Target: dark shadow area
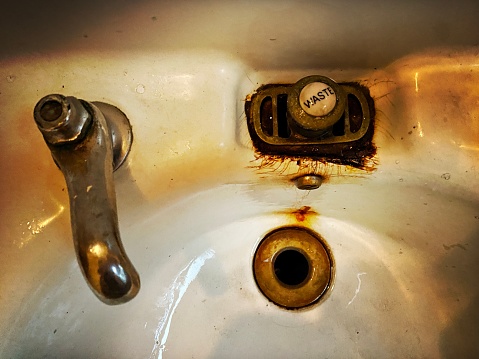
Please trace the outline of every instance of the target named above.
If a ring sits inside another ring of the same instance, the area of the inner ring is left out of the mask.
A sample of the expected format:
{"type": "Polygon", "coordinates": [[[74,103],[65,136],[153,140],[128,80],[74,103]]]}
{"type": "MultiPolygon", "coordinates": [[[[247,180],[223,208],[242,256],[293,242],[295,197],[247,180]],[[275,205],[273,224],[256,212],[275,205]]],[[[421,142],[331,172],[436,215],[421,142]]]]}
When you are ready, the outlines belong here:
{"type": "Polygon", "coordinates": [[[476,329],[479,322],[479,296],[476,296],[467,308],[442,334],[440,342],[440,348],[442,353],[442,357],[446,359],[461,358],[479,358],[479,331],[476,329]]]}
{"type": "MultiPolygon", "coordinates": [[[[459,303],[470,301],[466,309],[450,322],[446,329],[442,333],[440,339],[440,349],[442,354],[442,358],[448,359],[457,358],[479,358],[479,332],[477,328],[479,321],[479,288],[477,285],[477,277],[474,273],[478,273],[479,267],[479,228],[469,237],[468,241],[461,244],[449,246],[444,246],[445,250],[449,252],[445,257],[443,264],[448,270],[441,270],[442,275],[449,273],[451,274],[446,280],[457,285],[462,285],[462,291],[468,294],[466,297],[460,296],[455,300],[459,303]]],[[[450,303],[453,305],[457,303],[450,303]]]]}
{"type": "Polygon", "coordinates": [[[217,0],[189,1],[118,0],[114,1],[71,1],[49,0],[41,2],[30,0],[9,3],[0,13],[0,59],[43,53],[71,51],[148,51],[161,52],[171,50],[202,49],[223,51],[237,56],[256,69],[267,68],[365,68],[382,67],[403,56],[431,47],[472,46],[479,44],[479,2],[474,0],[455,2],[429,0],[425,1],[407,2],[370,0],[358,2],[344,1],[221,1],[217,0]]]}

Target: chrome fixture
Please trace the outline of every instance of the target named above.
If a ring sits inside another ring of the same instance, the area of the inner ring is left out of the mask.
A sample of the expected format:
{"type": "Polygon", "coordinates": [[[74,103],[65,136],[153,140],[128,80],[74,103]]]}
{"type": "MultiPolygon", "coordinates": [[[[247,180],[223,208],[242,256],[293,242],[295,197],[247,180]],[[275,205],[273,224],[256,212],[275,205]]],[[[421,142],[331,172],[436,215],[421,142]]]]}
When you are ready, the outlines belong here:
{"type": "Polygon", "coordinates": [[[63,173],[67,184],[70,204],[72,234],[78,261],[87,282],[94,294],[104,303],[112,305],[127,302],[138,293],[140,286],[139,276],[126,254],[120,238],[113,173],[123,163],[129,152],[132,141],[131,125],[124,113],[114,106],[100,102],[88,102],[72,97],[67,97],[57,94],[52,94],[42,98],[34,108],[34,118],[52,154],[54,161],[63,173]]]}
{"type": "Polygon", "coordinates": [[[296,178],[294,182],[297,188],[301,190],[313,190],[318,189],[321,185],[323,181],[323,177],[319,175],[311,174],[309,175],[304,175],[297,178],[296,178]]]}

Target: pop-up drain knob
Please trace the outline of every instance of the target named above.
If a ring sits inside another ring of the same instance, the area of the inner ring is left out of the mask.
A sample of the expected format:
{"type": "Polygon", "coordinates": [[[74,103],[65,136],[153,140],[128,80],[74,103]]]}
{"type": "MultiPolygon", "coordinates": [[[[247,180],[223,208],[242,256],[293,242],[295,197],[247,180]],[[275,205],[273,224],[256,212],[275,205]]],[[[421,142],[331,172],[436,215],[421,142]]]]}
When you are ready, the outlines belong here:
{"type": "Polygon", "coordinates": [[[346,101],[346,96],[340,86],[330,78],[323,76],[309,76],[300,80],[292,86],[291,91],[288,97],[288,108],[293,120],[291,124],[297,132],[306,137],[313,138],[323,137],[341,117],[344,112],[346,101]]]}
{"type": "Polygon", "coordinates": [[[319,82],[313,82],[306,85],[301,91],[299,97],[300,107],[308,114],[312,116],[324,116],[329,114],[335,108],[337,101],[337,96],[330,84],[319,82]]]}

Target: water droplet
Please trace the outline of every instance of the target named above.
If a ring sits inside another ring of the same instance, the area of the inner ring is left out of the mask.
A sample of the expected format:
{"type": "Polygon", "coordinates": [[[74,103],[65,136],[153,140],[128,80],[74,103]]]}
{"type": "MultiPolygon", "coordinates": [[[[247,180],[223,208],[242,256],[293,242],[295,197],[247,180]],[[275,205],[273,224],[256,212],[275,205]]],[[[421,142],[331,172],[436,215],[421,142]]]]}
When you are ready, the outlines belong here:
{"type": "Polygon", "coordinates": [[[16,77],[17,76],[11,75],[10,75],[6,76],[6,78],[7,82],[12,83],[15,81],[16,77]]]}
{"type": "Polygon", "coordinates": [[[141,84],[139,84],[135,89],[135,91],[139,94],[143,94],[145,91],[145,86],[141,84]]]}
{"type": "Polygon", "coordinates": [[[446,180],[449,180],[451,178],[451,174],[449,173],[445,173],[441,175],[441,179],[442,178],[446,180]]]}

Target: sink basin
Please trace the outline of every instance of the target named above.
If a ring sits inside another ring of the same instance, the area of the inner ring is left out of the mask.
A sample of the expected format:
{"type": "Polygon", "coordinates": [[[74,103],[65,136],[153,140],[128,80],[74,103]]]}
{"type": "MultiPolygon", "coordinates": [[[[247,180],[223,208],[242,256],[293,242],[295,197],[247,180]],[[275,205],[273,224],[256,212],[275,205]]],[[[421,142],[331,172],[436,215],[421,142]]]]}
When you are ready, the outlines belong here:
{"type": "Polygon", "coordinates": [[[32,3],[27,12],[17,4],[1,23],[0,112],[4,127],[0,133],[1,172],[0,273],[0,358],[244,358],[287,357],[393,358],[402,357],[459,358],[478,357],[479,292],[476,275],[479,270],[479,88],[479,31],[477,2],[396,4],[379,2],[243,2],[142,2],[99,5],[89,1],[66,8],[32,3]],[[48,93],[62,93],[91,101],[103,101],[119,107],[131,119],[134,141],[127,163],[115,173],[120,231],[125,249],[141,276],[141,290],[135,300],[113,307],[101,303],[89,290],[78,267],[72,242],[66,185],[34,123],[32,113],[36,102],[48,93]],[[368,171],[307,160],[279,159],[256,154],[249,137],[244,111],[245,99],[264,83],[291,83],[314,73],[342,81],[357,81],[369,88],[376,105],[375,155],[368,171]],[[269,231],[284,226],[307,227],[322,236],[334,257],[335,274],[332,287],[320,303],[299,312],[280,308],[264,297],[253,279],[253,257],[258,244],[269,231]],[[315,191],[300,191],[291,179],[311,171],[326,177],[323,185],[315,191]]]}

